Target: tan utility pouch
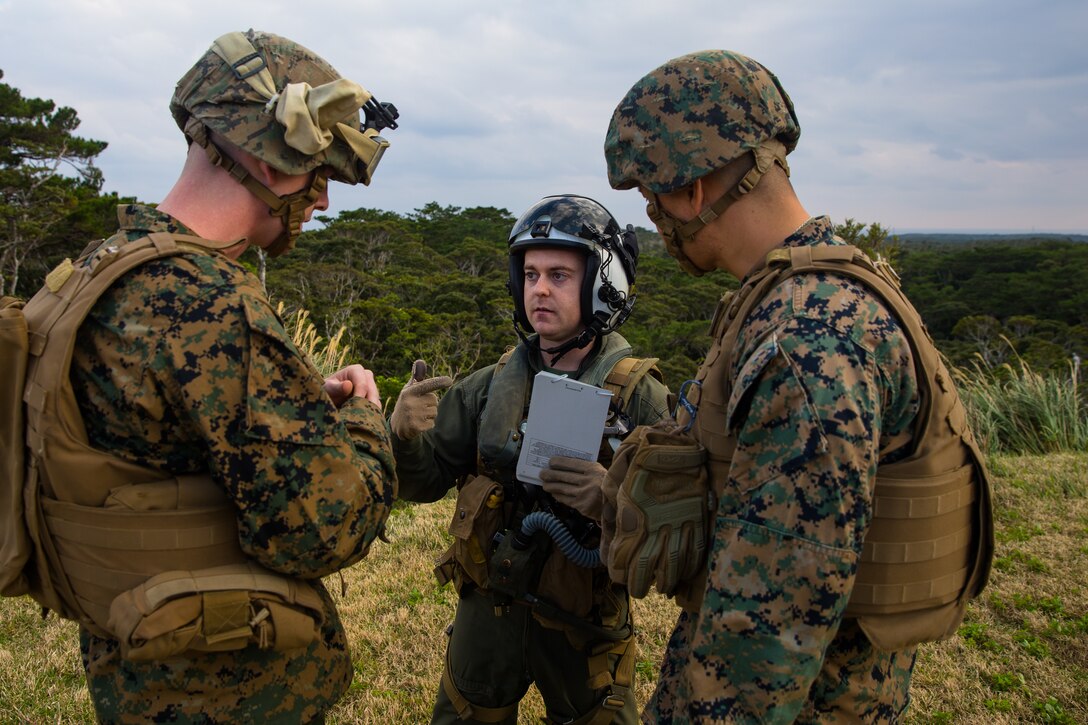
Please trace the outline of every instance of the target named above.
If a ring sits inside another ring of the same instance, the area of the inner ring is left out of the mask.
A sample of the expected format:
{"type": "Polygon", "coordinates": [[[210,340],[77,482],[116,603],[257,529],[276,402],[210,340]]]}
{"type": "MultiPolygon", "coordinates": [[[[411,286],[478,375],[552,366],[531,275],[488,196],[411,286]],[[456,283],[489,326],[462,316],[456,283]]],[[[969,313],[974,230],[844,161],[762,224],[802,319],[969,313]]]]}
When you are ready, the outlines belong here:
{"type": "Polygon", "coordinates": [[[488,561],[491,541],[501,527],[503,506],[503,490],[501,484],[485,476],[478,476],[469,480],[460,488],[449,532],[454,538],[454,542],[444,556],[440,558],[434,573],[442,585],[452,578],[459,590],[466,579],[485,589],[488,582],[488,561]],[[451,567],[451,561],[457,565],[451,567]]]}
{"type": "Polygon", "coordinates": [[[33,552],[33,546],[25,524],[24,485],[25,430],[23,400],[28,350],[28,337],[27,324],[22,312],[22,301],[4,296],[0,301],[0,417],[3,423],[0,427],[0,593],[4,596],[19,596],[29,592],[24,569],[33,552]]]}
{"type": "Polygon", "coordinates": [[[545,562],[538,581],[536,594],[564,610],[578,617],[587,617],[591,612],[594,602],[594,570],[577,565],[557,550],[553,550],[545,562]]]}
{"type": "Polygon", "coordinates": [[[163,660],[191,651],[207,652],[236,650],[252,646],[279,651],[287,651],[307,647],[318,635],[318,630],[324,619],[322,601],[313,587],[306,582],[273,573],[254,564],[236,564],[194,571],[173,571],[154,576],[138,586],[117,596],[110,606],[109,629],[121,642],[122,656],[133,661],[163,660]]]}

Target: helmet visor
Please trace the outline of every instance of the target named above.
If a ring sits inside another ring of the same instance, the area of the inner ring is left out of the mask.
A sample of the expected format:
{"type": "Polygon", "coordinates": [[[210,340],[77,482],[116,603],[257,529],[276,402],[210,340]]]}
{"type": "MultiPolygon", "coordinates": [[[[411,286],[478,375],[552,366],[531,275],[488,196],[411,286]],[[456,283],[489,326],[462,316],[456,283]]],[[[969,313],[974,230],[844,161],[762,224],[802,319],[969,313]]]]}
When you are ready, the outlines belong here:
{"type": "Polygon", "coordinates": [[[555,238],[555,232],[591,241],[598,241],[613,234],[619,228],[614,219],[599,203],[585,197],[573,196],[554,196],[543,199],[528,210],[520,217],[511,230],[509,241],[512,245],[524,239],[540,239],[555,238]]]}

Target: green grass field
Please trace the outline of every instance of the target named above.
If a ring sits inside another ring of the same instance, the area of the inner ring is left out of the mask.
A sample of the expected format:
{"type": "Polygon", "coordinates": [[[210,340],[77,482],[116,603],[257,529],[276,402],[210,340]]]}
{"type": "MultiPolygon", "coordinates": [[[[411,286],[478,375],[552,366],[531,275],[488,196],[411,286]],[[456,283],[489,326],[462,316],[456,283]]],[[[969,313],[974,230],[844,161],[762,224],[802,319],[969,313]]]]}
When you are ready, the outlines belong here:
{"type": "MultiPolygon", "coordinates": [[[[946,641],[922,646],[914,677],[908,723],[1088,723],[1088,454],[1056,454],[1047,456],[1003,456],[994,459],[997,550],[990,585],[972,606],[957,635],[946,641]]],[[[356,672],[352,688],[328,719],[333,723],[425,723],[441,672],[445,625],[452,619],[457,599],[449,587],[438,590],[431,574],[431,559],[446,547],[451,499],[431,505],[398,507],[389,524],[390,545],[377,544],[368,559],[344,573],[349,592],[338,601],[352,646],[356,672]]],[[[0,723],[71,723],[93,721],[79,658],[74,625],[52,617],[42,621],[32,600],[0,599],[0,723]]],[[[676,610],[669,600],[653,596],[636,604],[640,648],[636,694],[640,703],[647,699],[676,610]]],[[[539,698],[533,692],[522,707],[521,722],[535,722],[543,713],[539,698]]],[[[339,593],[341,584],[334,578],[329,587],[339,593]]]]}

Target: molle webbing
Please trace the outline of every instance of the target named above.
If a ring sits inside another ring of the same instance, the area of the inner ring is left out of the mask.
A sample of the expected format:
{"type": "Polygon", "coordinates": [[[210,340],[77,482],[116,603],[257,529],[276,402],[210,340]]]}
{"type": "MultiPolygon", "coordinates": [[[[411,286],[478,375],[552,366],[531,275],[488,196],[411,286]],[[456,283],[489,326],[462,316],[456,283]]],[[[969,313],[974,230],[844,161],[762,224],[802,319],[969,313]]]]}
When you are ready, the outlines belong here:
{"type": "Polygon", "coordinates": [[[887,265],[873,263],[865,254],[849,246],[809,246],[775,250],[768,258],[769,267],[785,263],[783,252],[789,253],[789,274],[822,271],[847,276],[864,284],[891,308],[905,331],[914,358],[922,403],[914,433],[914,449],[908,458],[878,467],[873,496],[873,520],[866,538],[847,615],[893,614],[940,606],[976,596],[987,582],[993,547],[991,491],[983,458],[968,428],[965,411],[946,368],[920,317],[899,288],[897,278],[887,265]]]}
{"type": "Polygon", "coordinates": [[[47,276],[45,285],[23,309],[29,327],[29,355],[25,393],[28,461],[24,503],[29,534],[34,546],[34,560],[28,567],[30,593],[42,606],[77,622],[103,637],[110,597],[130,587],[133,580],[173,568],[191,569],[243,560],[234,532],[233,509],[223,492],[206,477],[183,477],[181,482],[171,476],[93,448],[89,443],[69,375],[78,330],[96,302],[123,274],[151,260],[188,253],[208,254],[210,250],[231,247],[235,242],[215,242],[185,235],[154,233],[129,243],[90,245],[75,264],[66,260],[47,276]],[[158,501],[163,487],[175,486],[173,511],[152,510],[152,504],[124,503],[105,509],[114,490],[150,484],[158,501]],[[206,487],[193,484],[192,478],[205,481],[214,493],[205,496],[206,487]],[[172,544],[183,548],[165,555],[172,544]]]}
{"type": "Polygon", "coordinates": [[[208,476],[200,483],[188,476],[178,484],[187,487],[201,485],[220,492],[221,504],[172,510],[142,510],[81,506],[48,498],[42,498],[43,518],[58,569],[62,572],[80,610],[105,632],[110,605],[116,596],[139,585],[152,576],[166,571],[194,569],[247,562],[237,543],[237,528],[234,509],[216,484],[208,476]]]}
{"type": "MultiPolygon", "coordinates": [[[[712,327],[724,359],[714,365],[725,372],[733,368],[732,358],[744,320],[774,286],[795,275],[822,271],[859,281],[886,303],[901,323],[913,354],[922,406],[913,433],[913,452],[905,459],[879,466],[872,496],[873,519],[863,545],[855,586],[845,614],[857,618],[865,632],[880,649],[894,649],[951,634],[962,618],[965,601],[978,595],[988,578],[993,549],[992,503],[988,474],[981,454],[967,426],[966,414],[949,374],[919,316],[900,289],[894,271],[883,262],[873,262],[862,252],[849,245],[817,245],[774,249],[766,258],[766,266],[755,272],[720,311],[712,327]]],[[[721,451],[712,465],[728,465],[732,444],[721,451]]],[[[892,450],[905,440],[901,438],[885,445],[882,453],[892,450]]]]}

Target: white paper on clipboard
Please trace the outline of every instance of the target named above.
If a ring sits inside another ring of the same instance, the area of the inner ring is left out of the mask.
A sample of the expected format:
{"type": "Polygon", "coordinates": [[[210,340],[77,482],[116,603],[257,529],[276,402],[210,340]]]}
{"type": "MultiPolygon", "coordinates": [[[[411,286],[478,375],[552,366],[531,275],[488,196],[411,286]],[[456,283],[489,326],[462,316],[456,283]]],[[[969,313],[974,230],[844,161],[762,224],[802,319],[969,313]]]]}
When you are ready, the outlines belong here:
{"type": "Polygon", "coordinates": [[[607,390],[559,375],[542,371],[535,376],[526,428],[516,471],[519,480],[526,483],[543,484],[538,473],[547,466],[551,456],[560,455],[588,460],[597,460],[606,421],[611,393],[607,390]]]}

